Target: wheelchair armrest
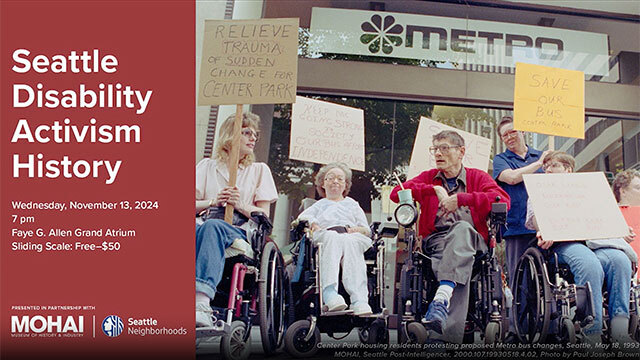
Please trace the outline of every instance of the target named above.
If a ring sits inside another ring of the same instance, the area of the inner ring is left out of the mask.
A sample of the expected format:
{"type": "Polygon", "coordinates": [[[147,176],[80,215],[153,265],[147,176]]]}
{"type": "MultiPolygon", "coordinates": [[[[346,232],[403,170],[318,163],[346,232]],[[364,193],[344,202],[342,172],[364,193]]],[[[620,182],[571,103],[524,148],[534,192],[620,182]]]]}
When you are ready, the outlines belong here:
{"type": "Polygon", "coordinates": [[[396,237],[399,231],[399,227],[397,223],[393,222],[385,222],[382,226],[382,227],[378,232],[379,236],[383,238],[391,238],[396,237]]]}
{"type": "Polygon", "coordinates": [[[272,223],[269,219],[263,212],[256,211],[251,213],[251,220],[252,220],[257,223],[258,227],[262,228],[267,234],[270,233],[270,232],[273,227],[272,223]]]}
{"type": "Polygon", "coordinates": [[[382,222],[376,221],[370,225],[371,234],[373,235],[377,232],[379,227],[381,223],[382,222]]]}

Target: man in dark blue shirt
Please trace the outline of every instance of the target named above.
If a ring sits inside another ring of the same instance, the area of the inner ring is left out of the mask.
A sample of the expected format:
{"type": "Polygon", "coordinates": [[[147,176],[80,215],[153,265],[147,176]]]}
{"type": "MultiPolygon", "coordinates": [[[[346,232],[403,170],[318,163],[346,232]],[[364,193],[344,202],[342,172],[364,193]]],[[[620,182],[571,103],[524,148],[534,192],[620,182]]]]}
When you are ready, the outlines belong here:
{"type": "MultiPolygon", "coordinates": [[[[507,228],[504,234],[506,263],[509,280],[509,287],[513,289],[515,278],[515,271],[518,260],[528,247],[536,244],[535,232],[525,228],[526,208],[528,196],[523,180],[522,174],[543,173],[542,168],[543,161],[548,151],[542,152],[526,145],[523,133],[513,129],[513,119],[505,115],[497,126],[497,132],[507,147],[506,151],[495,156],[493,160],[493,177],[496,181],[509,195],[511,199],[511,206],[507,218],[507,228]]],[[[513,332],[513,315],[510,328],[513,332]]]]}

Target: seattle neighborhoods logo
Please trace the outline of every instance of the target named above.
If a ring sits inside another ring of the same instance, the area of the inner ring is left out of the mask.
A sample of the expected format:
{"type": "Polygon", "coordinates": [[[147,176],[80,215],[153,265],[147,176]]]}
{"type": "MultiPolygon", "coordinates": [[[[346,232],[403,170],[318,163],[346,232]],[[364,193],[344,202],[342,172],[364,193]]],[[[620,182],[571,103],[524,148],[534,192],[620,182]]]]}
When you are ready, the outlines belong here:
{"type": "Polygon", "coordinates": [[[112,337],[117,337],[122,333],[123,329],[123,322],[121,318],[116,315],[109,315],[103,320],[102,325],[102,330],[107,336],[112,337]]]}
{"type": "Polygon", "coordinates": [[[371,53],[375,54],[382,50],[382,52],[388,55],[393,51],[393,46],[401,46],[403,41],[399,34],[403,33],[403,28],[400,24],[395,24],[395,18],[389,15],[384,17],[384,26],[382,23],[382,17],[379,15],[373,15],[370,22],[366,21],[361,24],[361,28],[365,33],[360,37],[360,41],[365,45],[369,44],[368,48],[371,53]]]}

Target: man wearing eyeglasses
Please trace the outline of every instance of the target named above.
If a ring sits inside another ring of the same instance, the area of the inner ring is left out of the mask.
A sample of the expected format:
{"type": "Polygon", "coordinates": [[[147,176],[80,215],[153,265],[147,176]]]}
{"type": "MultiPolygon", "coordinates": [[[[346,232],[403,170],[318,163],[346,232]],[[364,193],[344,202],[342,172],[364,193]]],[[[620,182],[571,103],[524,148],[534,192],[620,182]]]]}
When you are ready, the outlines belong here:
{"type": "MultiPolygon", "coordinates": [[[[509,287],[513,289],[515,278],[515,271],[518,260],[528,247],[536,244],[535,232],[525,228],[526,208],[528,196],[523,180],[523,174],[543,173],[542,164],[548,151],[542,152],[529,146],[525,142],[523,133],[514,129],[513,120],[510,116],[504,116],[497,127],[497,132],[508,149],[493,158],[493,177],[497,182],[509,195],[511,199],[511,207],[507,216],[507,229],[503,234],[505,241],[505,253],[507,270],[509,278],[509,287]]],[[[517,338],[514,333],[513,321],[510,323],[510,333],[505,340],[511,342],[517,338]]]]}
{"type": "MultiPolygon", "coordinates": [[[[421,206],[419,225],[419,234],[422,239],[422,250],[432,258],[432,269],[439,282],[439,286],[424,318],[425,326],[438,334],[430,338],[453,343],[461,343],[464,336],[464,330],[468,307],[469,285],[475,255],[477,251],[486,251],[488,236],[487,219],[493,203],[498,195],[503,202],[509,203],[509,197],[486,172],[478,169],[463,167],[462,160],[466,151],[464,140],[457,132],[445,130],[433,136],[433,145],[429,149],[436,162],[436,169],[427,170],[403,184],[405,189],[411,189],[413,197],[421,206]]],[[[391,194],[391,201],[399,202],[397,193],[402,188],[396,185],[391,194]]]]}

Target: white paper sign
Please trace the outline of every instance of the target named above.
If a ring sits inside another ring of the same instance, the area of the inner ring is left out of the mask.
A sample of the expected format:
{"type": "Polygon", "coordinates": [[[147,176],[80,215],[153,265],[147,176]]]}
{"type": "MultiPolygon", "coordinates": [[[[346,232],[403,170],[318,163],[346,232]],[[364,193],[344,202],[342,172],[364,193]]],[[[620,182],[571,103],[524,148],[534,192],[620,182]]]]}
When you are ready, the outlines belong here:
{"type": "Polygon", "coordinates": [[[432,136],[444,130],[451,130],[456,132],[462,136],[465,141],[465,146],[466,150],[462,166],[476,168],[484,171],[488,170],[491,147],[491,140],[481,136],[470,133],[464,131],[432,120],[422,116],[421,118],[415,140],[409,167],[408,180],[414,177],[426,170],[436,168],[435,157],[429,153],[429,147],[432,146],[432,136]]]}
{"type": "Polygon", "coordinates": [[[290,146],[289,158],[298,160],[324,164],[335,162],[344,162],[353,170],[365,171],[364,110],[298,96],[297,96],[292,112],[290,146]]]}
{"type": "Polygon", "coordinates": [[[558,241],[585,240],[625,237],[628,233],[628,226],[615,200],[611,189],[602,172],[591,172],[587,173],[551,174],[529,174],[523,175],[524,180],[543,239],[558,241]]]}

